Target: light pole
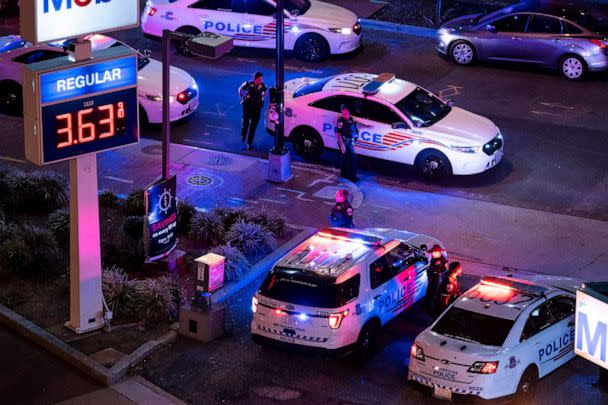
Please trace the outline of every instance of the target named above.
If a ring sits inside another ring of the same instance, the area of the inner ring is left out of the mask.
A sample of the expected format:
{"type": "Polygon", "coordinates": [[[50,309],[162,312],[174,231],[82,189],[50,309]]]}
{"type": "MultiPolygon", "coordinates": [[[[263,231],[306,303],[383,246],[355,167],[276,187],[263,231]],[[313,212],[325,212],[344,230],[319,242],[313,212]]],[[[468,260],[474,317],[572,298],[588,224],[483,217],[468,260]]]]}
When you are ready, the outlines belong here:
{"type": "Polygon", "coordinates": [[[269,154],[269,163],[267,179],[274,182],[286,182],[292,177],[291,172],[289,151],[284,144],[284,0],[276,0],[277,5],[276,20],[276,82],[275,86],[276,90],[276,108],[277,118],[275,122],[275,140],[274,145],[269,154]]]}

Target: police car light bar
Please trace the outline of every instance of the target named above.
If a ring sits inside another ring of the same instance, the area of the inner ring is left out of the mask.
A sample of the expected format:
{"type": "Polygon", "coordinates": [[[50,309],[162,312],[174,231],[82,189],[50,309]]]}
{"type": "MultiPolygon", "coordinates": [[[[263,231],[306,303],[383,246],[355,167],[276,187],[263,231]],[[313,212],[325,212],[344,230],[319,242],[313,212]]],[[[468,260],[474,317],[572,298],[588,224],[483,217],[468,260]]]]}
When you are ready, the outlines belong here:
{"type": "Polygon", "coordinates": [[[390,82],[395,79],[395,75],[391,73],[383,73],[378,75],[375,79],[366,84],[362,89],[363,94],[367,95],[371,95],[377,93],[381,88],[385,84],[390,82]]]}
{"type": "Polygon", "coordinates": [[[345,240],[346,241],[360,242],[360,243],[372,246],[380,244],[383,240],[381,238],[361,233],[333,228],[323,228],[318,231],[317,235],[319,236],[345,240]]]}
{"type": "Polygon", "coordinates": [[[535,296],[544,296],[548,290],[544,287],[532,284],[524,280],[490,276],[483,276],[481,280],[481,284],[484,285],[501,288],[510,289],[517,292],[535,296]]]}

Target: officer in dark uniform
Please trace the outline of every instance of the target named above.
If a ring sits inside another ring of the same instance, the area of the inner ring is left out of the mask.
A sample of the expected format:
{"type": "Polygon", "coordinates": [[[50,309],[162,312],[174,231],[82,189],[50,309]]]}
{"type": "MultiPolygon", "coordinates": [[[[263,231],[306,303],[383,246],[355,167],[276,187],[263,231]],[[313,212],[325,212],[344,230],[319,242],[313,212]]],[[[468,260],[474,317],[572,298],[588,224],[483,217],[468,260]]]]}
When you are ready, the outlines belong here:
{"type": "Polygon", "coordinates": [[[446,267],[448,262],[444,254],[444,250],[439,245],[435,244],[432,248],[427,251],[431,256],[431,258],[427,272],[428,284],[425,299],[425,306],[428,312],[432,315],[434,312],[434,305],[436,304],[437,296],[443,276],[447,269],[446,267]]]}
{"type": "Polygon", "coordinates": [[[460,288],[460,282],[459,278],[462,273],[462,268],[460,262],[453,262],[449,265],[447,277],[442,280],[440,287],[440,293],[438,296],[438,301],[436,306],[435,317],[436,318],[451,304],[461,295],[460,288]]]}
{"type": "Polygon", "coordinates": [[[340,107],[342,116],[338,120],[334,129],[338,142],[341,154],[341,176],[355,182],[358,180],[356,172],[356,157],[354,145],[358,137],[358,130],[356,122],[350,115],[350,112],[345,104],[340,107]]]}
{"type": "Polygon", "coordinates": [[[242,142],[247,141],[247,149],[252,149],[252,145],[254,138],[256,129],[259,122],[265,96],[267,91],[267,87],[263,82],[263,74],[260,72],[256,72],[251,80],[245,82],[239,87],[238,92],[243,107],[241,133],[241,138],[242,142]]]}
{"type": "Polygon", "coordinates": [[[353,217],[354,214],[352,206],[349,200],[349,191],[344,189],[339,189],[336,194],[336,202],[331,211],[329,219],[330,225],[334,227],[354,228],[353,217]]]}

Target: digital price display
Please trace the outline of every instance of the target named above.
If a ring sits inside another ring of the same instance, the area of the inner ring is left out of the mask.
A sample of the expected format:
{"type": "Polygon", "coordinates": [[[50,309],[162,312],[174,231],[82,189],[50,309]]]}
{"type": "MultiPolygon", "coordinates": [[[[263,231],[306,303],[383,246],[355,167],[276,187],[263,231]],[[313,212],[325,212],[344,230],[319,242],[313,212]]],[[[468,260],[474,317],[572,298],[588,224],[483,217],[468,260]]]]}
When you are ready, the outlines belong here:
{"type": "MultiPolygon", "coordinates": [[[[33,98],[39,102],[36,111],[24,112],[27,129],[30,124],[34,136],[29,136],[26,129],[26,157],[37,164],[45,164],[72,158],[80,155],[98,152],[138,142],[137,62],[135,56],[131,54],[128,56],[79,64],[69,63],[69,69],[56,69],[35,74],[38,85],[33,87],[39,89],[38,94],[34,91],[33,98]]],[[[24,94],[24,105],[27,106],[27,98],[24,94]]]]}

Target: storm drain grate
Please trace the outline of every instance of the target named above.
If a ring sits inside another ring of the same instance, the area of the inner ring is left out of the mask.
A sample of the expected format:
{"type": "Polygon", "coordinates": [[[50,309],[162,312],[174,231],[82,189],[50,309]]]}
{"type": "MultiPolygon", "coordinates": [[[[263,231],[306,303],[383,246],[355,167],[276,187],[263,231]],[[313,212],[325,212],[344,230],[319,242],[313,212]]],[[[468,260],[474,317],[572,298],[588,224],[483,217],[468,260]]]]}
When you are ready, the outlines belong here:
{"type": "Polygon", "coordinates": [[[209,157],[207,163],[212,166],[226,166],[232,164],[232,158],[225,156],[221,156],[217,155],[219,156],[213,156],[209,157]]]}
{"type": "Polygon", "coordinates": [[[150,155],[161,155],[162,153],[162,147],[159,145],[149,145],[142,148],[141,147],[141,151],[145,154],[150,155]]]}
{"type": "Polygon", "coordinates": [[[213,179],[210,177],[202,175],[195,175],[187,178],[187,183],[188,183],[195,186],[202,187],[211,185],[213,183],[213,179]]]}

